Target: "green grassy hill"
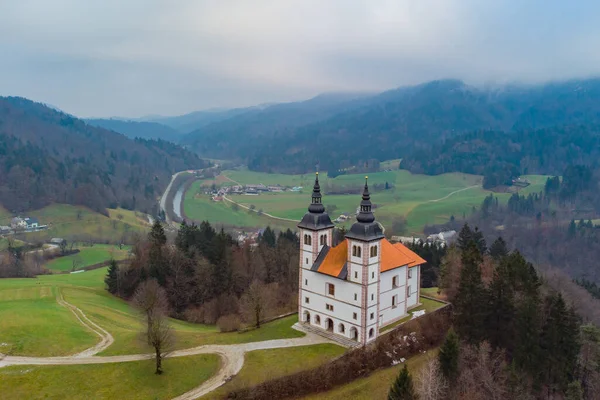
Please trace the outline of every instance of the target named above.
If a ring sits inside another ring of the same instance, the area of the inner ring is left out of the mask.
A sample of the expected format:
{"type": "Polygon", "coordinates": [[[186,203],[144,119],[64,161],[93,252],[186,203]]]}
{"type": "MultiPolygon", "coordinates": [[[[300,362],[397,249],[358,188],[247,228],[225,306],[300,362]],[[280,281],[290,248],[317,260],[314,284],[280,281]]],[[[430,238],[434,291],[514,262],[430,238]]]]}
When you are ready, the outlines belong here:
{"type": "MultiPolygon", "coordinates": [[[[403,215],[407,220],[409,233],[420,233],[425,225],[445,223],[453,215],[457,218],[461,218],[480,206],[483,199],[492,192],[481,189],[481,176],[453,173],[434,176],[412,174],[405,170],[396,170],[388,172],[369,173],[369,183],[377,219],[387,227],[391,227],[392,220],[403,215]],[[390,189],[382,190],[387,182],[390,189]]],[[[213,183],[226,185],[238,183],[243,184],[257,184],[290,186],[303,186],[303,192],[265,193],[258,196],[231,195],[229,199],[248,207],[252,206],[277,217],[301,220],[310,201],[310,195],[315,175],[296,175],[270,174],[243,170],[225,171],[213,181],[207,182],[198,181],[193,184],[186,194],[184,204],[185,213],[190,218],[198,221],[207,219],[212,223],[246,227],[263,227],[267,225],[287,227],[295,224],[247,212],[242,208],[235,210],[228,202],[213,202],[208,195],[200,194],[202,185],[209,186],[213,183]]],[[[332,219],[344,212],[353,215],[360,201],[360,194],[326,194],[330,192],[356,191],[364,185],[364,174],[341,175],[335,178],[329,178],[326,173],[320,173],[319,178],[324,197],[323,201],[326,206],[336,206],[331,215],[332,219]]],[[[525,194],[542,190],[547,176],[524,176],[531,182],[530,186],[519,190],[525,194]]],[[[497,193],[497,197],[502,201],[507,201],[510,193],[497,193]]]]}

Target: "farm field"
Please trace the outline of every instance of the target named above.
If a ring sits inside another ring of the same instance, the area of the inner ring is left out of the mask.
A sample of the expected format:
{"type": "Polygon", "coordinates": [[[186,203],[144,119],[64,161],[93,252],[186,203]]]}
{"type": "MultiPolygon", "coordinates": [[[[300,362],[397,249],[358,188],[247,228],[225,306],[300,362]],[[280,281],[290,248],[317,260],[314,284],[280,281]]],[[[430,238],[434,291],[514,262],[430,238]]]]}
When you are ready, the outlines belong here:
{"type": "Polygon", "coordinates": [[[92,365],[52,366],[13,366],[0,369],[0,392],[3,398],[10,399],[120,399],[170,399],[196,387],[216,373],[220,363],[218,355],[208,354],[194,356],[171,358],[164,361],[165,372],[161,375],[154,375],[154,361],[150,360],[92,365]]]}
{"type": "MultiPolygon", "coordinates": [[[[382,400],[387,399],[389,388],[405,364],[401,364],[377,371],[366,377],[356,380],[327,392],[324,392],[303,398],[303,400],[346,400],[350,399],[357,400],[382,400]]],[[[413,382],[420,368],[426,364],[430,357],[437,357],[437,349],[423,354],[416,355],[406,361],[409,370],[413,377],[413,382]]]]}
{"type": "MultiPolygon", "coordinates": [[[[69,240],[93,240],[97,242],[110,242],[115,243],[136,233],[143,233],[149,229],[147,218],[140,213],[122,209],[108,209],[108,217],[84,207],[64,204],[52,204],[44,208],[26,213],[30,217],[37,217],[42,225],[49,225],[48,229],[43,231],[20,234],[17,238],[32,242],[38,242],[45,241],[53,237],[61,237],[69,240]]],[[[0,225],[9,225],[11,217],[10,213],[0,212],[0,225]]]]}
{"type": "Polygon", "coordinates": [[[46,264],[45,267],[54,272],[63,272],[81,269],[85,267],[103,262],[111,259],[120,260],[127,259],[130,248],[130,246],[122,246],[121,250],[117,245],[107,245],[98,244],[91,246],[79,247],[80,252],[75,254],[70,255],[53,259],[46,264]]]}
{"type": "Polygon", "coordinates": [[[283,376],[292,374],[303,370],[310,369],[341,355],[345,352],[345,348],[332,344],[321,344],[317,345],[288,348],[254,351],[246,354],[243,368],[232,380],[213,392],[207,395],[202,397],[202,399],[218,399],[223,398],[226,394],[232,390],[254,386],[268,380],[283,376]]]}
{"type": "MultiPolygon", "coordinates": [[[[27,279],[0,279],[0,318],[3,322],[0,326],[0,341],[3,345],[3,350],[11,350],[14,355],[34,355],[43,356],[72,354],[98,343],[99,338],[84,328],[70,311],[56,302],[56,294],[61,293],[66,301],[78,307],[94,322],[101,326],[114,336],[115,342],[99,355],[116,355],[146,353],[150,350],[140,337],[141,325],[136,310],[126,302],[109,294],[104,289],[104,279],[107,267],[75,274],[48,275],[27,279]],[[12,319],[14,323],[3,323],[12,319]]],[[[205,344],[221,344],[244,343],[269,339],[301,337],[303,334],[291,328],[298,318],[294,315],[266,324],[258,330],[251,330],[244,333],[219,333],[215,326],[189,323],[177,320],[171,320],[176,339],[174,349],[187,348],[205,344]]]]}
{"type": "MultiPolygon", "coordinates": [[[[394,219],[403,216],[407,218],[408,232],[416,234],[421,233],[425,225],[445,223],[453,216],[460,218],[467,215],[480,206],[484,198],[492,192],[481,189],[481,176],[458,173],[452,173],[434,176],[412,174],[405,170],[395,170],[388,172],[380,172],[368,174],[372,201],[376,206],[375,212],[378,220],[389,228],[394,219]],[[384,190],[386,182],[391,189],[384,190]]],[[[310,195],[314,178],[313,174],[295,175],[271,174],[243,170],[223,171],[216,181],[225,185],[238,183],[291,186],[302,186],[303,190],[299,192],[265,193],[258,196],[230,195],[230,199],[244,206],[254,206],[256,210],[261,210],[276,217],[298,220],[303,216],[310,201],[310,195]]],[[[186,194],[184,205],[185,211],[188,217],[195,220],[207,219],[212,223],[249,227],[263,227],[267,224],[289,226],[286,222],[267,217],[249,213],[243,209],[234,210],[231,204],[211,201],[208,195],[196,195],[201,189],[202,182],[196,182],[186,194]]],[[[321,188],[324,193],[324,204],[335,210],[331,212],[332,219],[343,213],[353,214],[360,201],[360,194],[355,192],[365,184],[363,174],[342,175],[335,178],[329,178],[326,173],[320,173],[319,177],[321,188]],[[356,194],[326,194],[333,191],[342,193],[346,190],[356,194]]],[[[532,184],[520,190],[524,194],[542,191],[547,176],[523,176],[532,184]]],[[[497,198],[504,202],[508,200],[510,193],[496,193],[497,198]]]]}

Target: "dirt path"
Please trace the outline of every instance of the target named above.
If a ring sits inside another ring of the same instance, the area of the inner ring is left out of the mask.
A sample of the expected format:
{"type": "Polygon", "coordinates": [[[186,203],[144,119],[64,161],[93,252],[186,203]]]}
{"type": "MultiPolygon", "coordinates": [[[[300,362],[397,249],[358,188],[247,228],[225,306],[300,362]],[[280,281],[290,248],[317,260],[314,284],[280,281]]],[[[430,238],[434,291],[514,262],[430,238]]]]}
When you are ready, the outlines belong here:
{"type": "Polygon", "coordinates": [[[109,347],[114,341],[113,336],[107,331],[89,319],[81,309],[65,301],[59,287],[58,289],[57,300],[58,304],[67,308],[71,311],[82,325],[93,332],[101,338],[100,342],[94,346],[79,353],[73,355],[70,357],[79,358],[83,358],[93,356],[109,347]]]}
{"type": "Polygon", "coordinates": [[[430,200],[429,200],[423,203],[438,202],[444,200],[448,198],[457,193],[471,189],[479,187],[479,185],[475,185],[468,187],[464,188],[454,191],[443,197],[438,199],[430,200]]]}
{"type": "MultiPolygon", "coordinates": [[[[294,222],[298,222],[301,220],[298,220],[286,218],[274,216],[265,212],[264,212],[260,215],[263,215],[273,219],[284,221],[294,222]]],[[[258,211],[256,210],[252,210],[247,206],[243,205],[232,200],[225,195],[224,194],[223,199],[233,204],[235,204],[247,210],[252,211],[258,213],[258,211]]]]}

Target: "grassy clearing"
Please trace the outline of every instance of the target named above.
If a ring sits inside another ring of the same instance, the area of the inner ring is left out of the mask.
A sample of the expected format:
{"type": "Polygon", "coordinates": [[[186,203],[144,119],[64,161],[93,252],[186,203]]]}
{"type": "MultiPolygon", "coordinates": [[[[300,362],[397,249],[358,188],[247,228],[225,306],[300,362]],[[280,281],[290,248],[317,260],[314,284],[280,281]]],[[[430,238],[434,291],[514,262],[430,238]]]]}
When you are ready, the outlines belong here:
{"type": "Polygon", "coordinates": [[[421,305],[418,306],[409,310],[407,316],[393,323],[386,326],[381,329],[382,332],[395,327],[399,325],[412,319],[412,313],[419,311],[425,310],[426,313],[430,313],[444,306],[445,303],[422,297],[420,297],[420,301],[421,305]]]}
{"type": "Polygon", "coordinates": [[[92,346],[98,341],[97,336],[78,323],[76,317],[66,308],[59,305],[56,301],[57,288],[42,285],[16,288],[0,288],[0,342],[0,352],[10,351],[16,355],[52,356],[70,354],[74,354],[92,346]]]}
{"type": "MultiPolygon", "coordinates": [[[[391,385],[403,367],[403,363],[399,365],[377,371],[365,378],[359,379],[347,384],[327,392],[321,393],[304,398],[304,400],[346,400],[350,399],[355,400],[365,400],[386,399],[391,385]]],[[[435,357],[437,354],[437,349],[410,358],[407,362],[408,367],[414,379],[419,371],[431,357],[435,357]]]]}
{"type": "Polygon", "coordinates": [[[109,217],[93,211],[85,207],[62,204],[53,204],[38,210],[29,212],[28,216],[38,218],[41,224],[50,226],[47,230],[38,232],[24,233],[22,239],[32,242],[44,241],[54,237],[61,237],[71,240],[79,240],[91,238],[96,241],[116,241],[133,233],[144,233],[150,225],[144,219],[143,214],[121,209],[109,210],[109,217]]]}
{"type": "MultiPolygon", "coordinates": [[[[54,294],[60,289],[65,300],[83,310],[90,319],[103,327],[115,337],[115,343],[100,355],[113,355],[147,353],[151,351],[140,337],[142,327],[136,310],[126,302],[109,294],[104,289],[104,279],[107,268],[75,274],[48,275],[30,279],[0,279],[0,286],[0,335],[0,342],[15,347],[15,355],[65,355],[74,353],[96,343],[98,339],[95,335],[82,327],[70,312],[56,303],[54,294]],[[41,301],[33,294],[17,294],[37,291],[41,293],[54,293],[41,301]],[[45,350],[44,343],[54,341],[54,347],[45,350]],[[3,323],[12,319],[13,323],[3,323]],[[18,300],[18,296],[24,297],[18,300]]],[[[264,325],[259,329],[241,333],[219,333],[215,326],[189,323],[171,319],[176,338],[175,350],[207,344],[224,344],[243,343],[283,338],[300,337],[304,335],[290,327],[297,321],[297,316],[293,315],[264,325]]]]}
{"type": "Polygon", "coordinates": [[[164,361],[165,372],[159,376],[154,374],[154,365],[152,360],[109,364],[65,366],[14,366],[0,369],[0,391],[2,398],[13,399],[169,399],[182,394],[201,384],[217,372],[220,361],[218,356],[211,354],[168,359],[164,361]]]}
{"type": "MultiPolygon", "coordinates": [[[[435,176],[412,174],[408,171],[395,169],[389,172],[369,173],[369,183],[372,190],[372,200],[377,206],[375,212],[379,221],[389,227],[395,217],[406,216],[408,225],[408,232],[416,234],[420,233],[425,225],[440,224],[448,221],[452,215],[458,218],[469,215],[474,208],[479,208],[484,198],[492,192],[481,189],[481,176],[458,173],[451,173],[435,176]],[[386,190],[374,190],[376,184],[385,185],[386,181],[392,189],[386,190]]],[[[244,170],[223,171],[221,179],[216,179],[216,183],[236,184],[226,179],[233,180],[242,184],[257,184],[291,186],[304,186],[303,192],[266,193],[256,196],[233,196],[232,199],[247,206],[251,205],[277,217],[299,220],[304,214],[310,199],[310,190],[314,178],[313,174],[297,175],[269,174],[244,170]]],[[[263,227],[268,224],[277,225],[275,220],[250,214],[243,210],[233,210],[229,204],[215,203],[206,196],[194,196],[201,184],[197,182],[186,195],[184,205],[187,215],[195,219],[208,219],[212,222],[245,227],[263,227]]],[[[325,172],[318,176],[324,193],[360,187],[364,184],[364,175],[360,174],[342,175],[335,178],[329,178],[325,172]]],[[[324,199],[325,205],[336,205],[331,217],[336,217],[343,212],[353,214],[360,200],[360,195],[326,195],[324,199]]],[[[529,175],[523,177],[531,182],[530,186],[519,190],[525,194],[542,191],[547,176],[529,175]]],[[[510,198],[510,193],[497,193],[497,197],[504,203],[510,198]]],[[[391,167],[396,160],[391,160],[391,167]]]]}
{"type": "Polygon", "coordinates": [[[274,378],[292,374],[304,370],[311,369],[336,357],[344,353],[345,349],[339,346],[331,344],[320,344],[318,345],[255,351],[246,354],[243,368],[232,380],[220,388],[201,399],[217,399],[222,398],[230,391],[253,386],[274,378]]]}
{"type": "Polygon", "coordinates": [[[130,250],[130,246],[124,246],[119,250],[119,246],[109,245],[95,245],[91,247],[79,247],[80,251],[79,253],[63,257],[59,257],[52,260],[45,265],[45,267],[54,272],[61,272],[81,269],[85,267],[113,259],[118,260],[126,259],[130,250]]]}
{"type": "MultiPolygon", "coordinates": [[[[224,225],[240,227],[261,227],[269,225],[282,229],[292,228],[296,225],[292,222],[281,221],[254,213],[240,207],[236,211],[231,203],[225,201],[217,202],[212,201],[209,195],[197,194],[202,192],[201,188],[202,181],[195,181],[185,194],[184,207],[184,211],[187,217],[196,221],[202,221],[207,220],[214,225],[224,225]]],[[[251,204],[253,200],[257,200],[262,196],[233,196],[232,199],[237,202],[251,204]]],[[[256,203],[257,210],[264,207],[256,203]]]]}

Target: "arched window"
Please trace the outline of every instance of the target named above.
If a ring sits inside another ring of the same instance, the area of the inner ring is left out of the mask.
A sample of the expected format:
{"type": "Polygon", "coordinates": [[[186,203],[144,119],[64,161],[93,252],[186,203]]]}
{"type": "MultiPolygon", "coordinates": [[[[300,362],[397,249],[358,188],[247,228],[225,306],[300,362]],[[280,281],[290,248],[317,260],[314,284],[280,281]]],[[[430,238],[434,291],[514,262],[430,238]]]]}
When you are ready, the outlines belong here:
{"type": "Polygon", "coordinates": [[[307,245],[311,245],[311,236],[309,234],[305,234],[304,237],[304,244],[307,245]]]}
{"type": "Polygon", "coordinates": [[[327,235],[321,235],[320,238],[320,245],[326,245],[327,241],[327,235]]]}
{"type": "Polygon", "coordinates": [[[308,245],[312,245],[312,237],[311,235],[307,235],[308,237],[308,245]]]}
{"type": "Polygon", "coordinates": [[[357,246],[356,251],[357,249],[356,254],[357,252],[356,256],[358,257],[361,257],[361,247],[359,246],[357,246]]]}
{"type": "Polygon", "coordinates": [[[320,325],[320,317],[321,316],[317,315],[316,314],[315,319],[314,321],[316,325],[320,325]]]}
{"type": "Polygon", "coordinates": [[[375,257],[377,256],[377,252],[378,250],[377,246],[372,246],[370,249],[370,257],[375,257]]]}
{"type": "Polygon", "coordinates": [[[374,334],[374,330],[372,327],[369,331],[369,338],[373,338],[374,334]]]}
{"type": "Polygon", "coordinates": [[[339,325],[339,329],[338,327],[340,333],[345,334],[345,327],[343,323],[340,323],[339,325]]]}

